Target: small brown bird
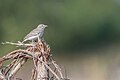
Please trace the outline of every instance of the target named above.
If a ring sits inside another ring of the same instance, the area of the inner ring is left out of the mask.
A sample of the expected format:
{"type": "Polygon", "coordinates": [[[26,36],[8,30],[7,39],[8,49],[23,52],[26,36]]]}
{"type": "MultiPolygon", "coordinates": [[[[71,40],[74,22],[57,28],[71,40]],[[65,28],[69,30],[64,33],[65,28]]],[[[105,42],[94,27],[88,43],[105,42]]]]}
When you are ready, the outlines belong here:
{"type": "Polygon", "coordinates": [[[43,37],[44,31],[47,26],[48,25],[40,24],[39,23],[38,27],[33,30],[28,34],[25,36],[23,41],[21,42],[23,43],[27,41],[33,41],[37,39],[39,40],[43,37]]]}

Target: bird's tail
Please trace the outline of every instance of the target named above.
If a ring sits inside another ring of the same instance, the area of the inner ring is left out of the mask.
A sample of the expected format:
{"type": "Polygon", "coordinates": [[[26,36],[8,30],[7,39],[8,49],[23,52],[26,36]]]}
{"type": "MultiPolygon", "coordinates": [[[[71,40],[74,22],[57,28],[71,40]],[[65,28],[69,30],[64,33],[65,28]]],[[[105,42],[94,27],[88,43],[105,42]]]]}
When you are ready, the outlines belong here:
{"type": "Polygon", "coordinates": [[[26,42],[26,39],[22,41],[22,43],[26,42]]]}

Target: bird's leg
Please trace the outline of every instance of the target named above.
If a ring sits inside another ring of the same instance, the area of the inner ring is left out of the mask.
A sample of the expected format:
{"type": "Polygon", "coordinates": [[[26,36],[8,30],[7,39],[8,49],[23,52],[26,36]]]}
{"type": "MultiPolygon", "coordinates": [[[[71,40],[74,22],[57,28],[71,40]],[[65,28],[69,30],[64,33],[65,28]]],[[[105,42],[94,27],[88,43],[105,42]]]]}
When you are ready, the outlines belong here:
{"type": "Polygon", "coordinates": [[[41,41],[40,37],[38,37],[38,42],[41,41]]]}

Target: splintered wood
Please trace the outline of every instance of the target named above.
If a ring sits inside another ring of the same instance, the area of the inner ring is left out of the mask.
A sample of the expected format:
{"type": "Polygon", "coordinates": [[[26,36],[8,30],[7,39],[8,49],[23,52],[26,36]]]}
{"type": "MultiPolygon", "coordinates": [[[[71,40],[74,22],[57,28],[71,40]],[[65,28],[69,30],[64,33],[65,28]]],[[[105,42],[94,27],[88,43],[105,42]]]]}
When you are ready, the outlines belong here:
{"type": "Polygon", "coordinates": [[[63,79],[62,71],[61,73],[61,68],[57,65],[53,59],[51,54],[50,53],[50,48],[48,44],[47,45],[45,41],[37,41],[39,42],[35,42],[30,44],[23,44],[19,42],[17,43],[5,42],[8,44],[19,46],[22,46],[22,48],[17,50],[15,50],[9,53],[1,58],[0,59],[0,80],[15,80],[13,79],[22,80],[22,79],[15,78],[16,73],[20,70],[23,65],[29,60],[32,60],[34,64],[34,67],[32,71],[31,69],[32,76],[30,76],[31,78],[31,80],[68,80],[64,78],[63,79]],[[4,63],[6,60],[10,60],[11,62],[6,66],[5,67],[4,63]],[[53,67],[50,67],[51,66],[53,67]]]}

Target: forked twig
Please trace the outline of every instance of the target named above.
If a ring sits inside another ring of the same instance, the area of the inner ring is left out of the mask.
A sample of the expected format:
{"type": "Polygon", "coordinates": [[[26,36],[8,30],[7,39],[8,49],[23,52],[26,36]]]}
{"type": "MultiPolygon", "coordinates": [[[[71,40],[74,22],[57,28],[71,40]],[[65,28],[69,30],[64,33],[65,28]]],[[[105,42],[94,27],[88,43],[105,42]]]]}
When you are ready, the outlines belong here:
{"type": "Polygon", "coordinates": [[[17,46],[25,46],[23,47],[32,46],[36,46],[33,44],[23,44],[22,42],[18,41],[18,43],[8,42],[2,42],[2,44],[9,44],[17,46]]]}

